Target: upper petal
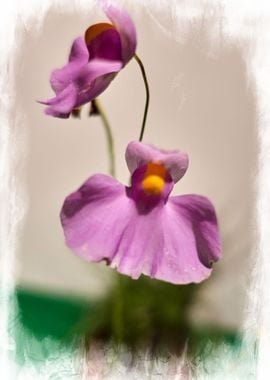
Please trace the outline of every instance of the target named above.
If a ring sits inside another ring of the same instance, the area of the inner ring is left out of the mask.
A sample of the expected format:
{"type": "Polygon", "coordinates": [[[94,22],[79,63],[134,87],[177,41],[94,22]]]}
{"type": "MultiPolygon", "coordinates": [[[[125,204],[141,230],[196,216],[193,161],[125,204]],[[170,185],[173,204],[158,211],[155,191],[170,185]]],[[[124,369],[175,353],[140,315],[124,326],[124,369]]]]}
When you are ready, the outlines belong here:
{"type": "Polygon", "coordinates": [[[81,65],[83,65],[87,63],[89,59],[89,54],[86,43],[84,37],[80,36],[75,39],[72,45],[71,50],[69,56],[69,62],[80,62],[81,65]]]}
{"type": "Polygon", "coordinates": [[[166,168],[170,174],[172,178],[175,183],[180,180],[185,173],[188,167],[188,156],[186,153],[175,150],[171,151],[161,150],[151,145],[146,144],[139,142],[133,141],[128,144],[126,151],[126,159],[127,165],[131,174],[140,166],[151,162],[163,164],[166,168]]]}
{"type": "Polygon", "coordinates": [[[120,35],[122,47],[122,58],[124,66],[134,55],[136,50],[137,41],[136,32],[135,26],[131,18],[127,12],[122,9],[115,6],[106,2],[108,1],[100,1],[107,16],[115,26],[120,35]]]}
{"type": "Polygon", "coordinates": [[[61,92],[61,91],[71,83],[78,74],[78,73],[83,66],[87,64],[89,57],[89,53],[85,42],[83,37],[79,37],[75,39],[72,45],[69,57],[69,63],[59,69],[52,71],[50,79],[51,86],[53,90],[57,93],[61,92]]]}

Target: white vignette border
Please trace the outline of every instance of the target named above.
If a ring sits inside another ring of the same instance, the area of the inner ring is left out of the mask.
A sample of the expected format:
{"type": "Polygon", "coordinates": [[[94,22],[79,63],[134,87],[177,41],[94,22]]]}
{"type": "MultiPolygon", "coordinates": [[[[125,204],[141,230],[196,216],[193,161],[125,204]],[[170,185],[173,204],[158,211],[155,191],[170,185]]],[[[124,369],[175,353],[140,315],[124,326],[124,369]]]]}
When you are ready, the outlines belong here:
{"type": "MultiPolygon", "coordinates": [[[[253,42],[253,51],[249,55],[247,64],[250,76],[256,87],[258,135],[260,147],[259,162],[259,170],[257,180],[257,215],[258,237],[258,258],[249,294],[250,302],[244,329],[246,328],[246,344],[251,343],[249,334],[251,329],[258,341],[257,379],[270,379],[269,357],[270,353],[270,297],[268,293],[270,286],[270,257],[267,252],[270,245],[270,235],[268,225],[270,218],[270,97],[270,3],[266,0],[249,1],[239,0],[200,1],[170,0],[170,8],[176,10],[177,19],[200,17],[204,4],[220,6],[224,17],[223,21],[225,37],[240,40],[244,38],[253,42]]],[[[68,6],[63,0],[10,0],[1,4],[0,11],[0,67],[1,71],[0,82],[0,94],[1,98],[0,109],[0,199],[1,203],[0,226],[0,262],[1,266],[0,321],[0,362],[1,374],[5,375],[5,379],[14,379],[16,371],[9,355],[14,349],[15,345],[8,333],[9,303],[9,296],[14,286],[12,277],[18,231],[27,207],[24,202],[16,183],[13,170],[14,163],[26,148],[19,145],[23,140],[17,139],[12,130],[12,123],[19,121],[11,121],[10,113],[15,89],[12,75],[15,71],[16,64],[13,52],[16,45],[15,32],[18,16],[25,22],[35,14],[36,28],[40,28],[45,15],[52,6],[68,6]]],[[[153,1],[149,0],[145,3],[148,9],[154,6],[158,6],[166,11],[169,5],[165,0],[153,1]]],[[[78,0],[68,4],[73,8],[85,8],[89,7],[90,0],[78,0]]],[[[29,373],[20,374],[19,379],[30,379],[35,376],[31,368],[29,373]]],[[[141,0],[121,1],[133,6],[139,6],[143,4],[141,0]]],[[[225,372],[210,378],[225,378],[225,372]]],[[[201,374],[197,372],[196,378],[208,378],[201,374]]],[[[220,362],[220,370],[225,369],[220,362]]],[[[235,373],[238,379],[241,373],[235,373]]],[[[118,375],[111,374],[113,379],[118,375]]]]}

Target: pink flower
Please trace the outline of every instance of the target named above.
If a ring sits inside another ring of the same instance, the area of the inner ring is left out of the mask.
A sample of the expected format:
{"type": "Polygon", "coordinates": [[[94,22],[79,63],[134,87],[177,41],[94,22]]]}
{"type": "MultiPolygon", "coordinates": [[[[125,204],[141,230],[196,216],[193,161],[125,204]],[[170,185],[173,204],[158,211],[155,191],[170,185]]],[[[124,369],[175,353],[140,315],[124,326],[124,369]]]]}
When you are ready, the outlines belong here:
{"type": "Polygon", "coordinates": [[[218,261],[221,255],[220,241],[215,210],[210,201],[205,197],[198,195],[169,196],[175,183],[185,174],[188,166],[188,156],[184,153],[177,151],[168,151],[160,150],[152,146],[137,142],[131,142],[128,146],[126,152],[126,161],[131,174],[131,187],[126,187],[113,178],[105,175],[97,174],[89,178],[79,189],[66,198],[62,209],[61,219],[66,239],[66,244],[78,255],[87,260],[97,262],[104,260],[112,267],[116,267],[119,272],[136,279],[142,274],[158,279],[177,284],[199,283],[210,275],[213,262],[218,261]]]}
{"type": "Polygon", "coordinates": [[[123,10],[112,5],[104,6],[103,7],[107,17],[111,20],[112,24],[106,23],[100,23],[90,26],[86,31],[84,36],[77,37],[73,43],[70,51],[68,63],[63,67],[52,72],[50,80],[51,86],[54,91],[56,96],[48,100],[39,102],[48,106],[45,111],[47,115],[63,118],[68,118],[73,110],[91,101],[105,90],[118,72],[124,67],[135,54],[136,46],[136,32],[135,27],[129,15],[123,10]]]}

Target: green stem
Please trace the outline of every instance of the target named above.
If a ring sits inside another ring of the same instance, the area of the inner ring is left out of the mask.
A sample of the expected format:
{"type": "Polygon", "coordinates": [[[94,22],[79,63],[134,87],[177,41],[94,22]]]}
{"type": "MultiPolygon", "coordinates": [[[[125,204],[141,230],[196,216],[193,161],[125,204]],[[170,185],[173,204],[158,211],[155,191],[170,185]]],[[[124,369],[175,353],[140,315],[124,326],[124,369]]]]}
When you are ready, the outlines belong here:
{"type": "Polygon", "coordinates": [[[115,177],[115,164],[114,145],[113,138],[110,126],[107,118],[102,106],[101,106],[100,102],[96,97],[95,102],[95,104],[98,114],[101,118],[105,130],[108,148],[110,165],[109,170],[109,174],[110,172],[111,176],[115,177]]]}
{"type": "Polygon", "coordinates": [[[113,307],[112,324],[113,332],[116,343],[118,344],[122,343],[124,339],[123,312],[124,303],[123,294],[123,287],[121,275],[117,273],[115,288],[114,302],[113,307]]]}
{"type": "MultiPolygon", "coordinates": [[[[116,342],[119,344],[123,341],[123,298],[122,283],[121,278],[119,274],[117,274],[115,288],[114,298],[113,302],[112,319],[112,324],[113,334],[116,342]]],[[[115,178],[115,164],[114,147],[112,134],[110,126],[107,118],[102,106],[101,107],[100,101],[96,98],[93,106],[97,109],[93,112],[95,112],[100,116],[103,123],[106,135],[108,147],[110,162],[110,174],[115,178]]]]}
{"type": "Polygon", "coordinates": [[[148,82],[146,74],[143,63],[142,62],[139,57],[135,54],[134,57],[137,62],[139,65],[141,71],[145,86],[146,94],[146,99],[144,112],[142,125],[139,139],[140,143],[142,141],[144,133],[146,120],[148,111],[149,102],[150,98],[150,94],[148,82]]]}

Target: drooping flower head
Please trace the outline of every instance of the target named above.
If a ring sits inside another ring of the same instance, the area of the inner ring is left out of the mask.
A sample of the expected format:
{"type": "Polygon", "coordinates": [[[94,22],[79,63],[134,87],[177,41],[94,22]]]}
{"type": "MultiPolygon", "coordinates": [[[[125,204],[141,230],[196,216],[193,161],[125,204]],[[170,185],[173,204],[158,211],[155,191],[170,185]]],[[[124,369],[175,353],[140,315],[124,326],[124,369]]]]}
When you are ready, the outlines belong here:
{"type": "Polygon", "coordinates": [[[196,283],[200,282],[210,275],[213,263],[221,257],[220,241],[215,210],[210,201],[205,197],[198,195],[169,196],[175,183],[185,174],[188,166],[188,156],[184,153],[177,151],[168,151],[160,150],[152,146],[137,142],[131,142],[128,146],[126,152],[126,160],[131,176],[131,185],[126,187],[113,178],[105,175],[97,174],[89,178],[79,189],[66,198],[61,213],[61,219],[66,239],[66,244],[78,255],[87,260],[97,262],[104,260],[119,272],[136,279],[142,274],[158,279],[177,284],[196,283]]]}
{"type": "Polygon", "coordinates": [[[72,111],[89,102],[102,93],[108,86],[117,73],[124,67],[135,54],[136,46],[136,31],[133,22],[128,14],[123,10],[111,5],[107,5],[103,2],[103,8],[111,23],[100,23],[90,26],[86,31],[84,35],[76,38],[72,45],[68,62],[65,66],[52,72],[50,80],[51,86],[54,91],[56,96],[54,98],[40,102],[48,106],[45,111],[47,115],[63,118],[68,118],[72,111]]]}

